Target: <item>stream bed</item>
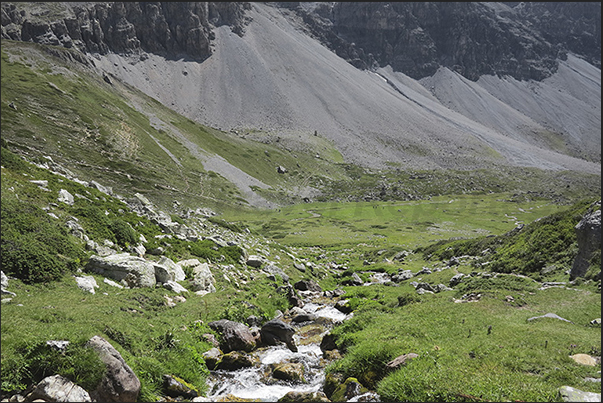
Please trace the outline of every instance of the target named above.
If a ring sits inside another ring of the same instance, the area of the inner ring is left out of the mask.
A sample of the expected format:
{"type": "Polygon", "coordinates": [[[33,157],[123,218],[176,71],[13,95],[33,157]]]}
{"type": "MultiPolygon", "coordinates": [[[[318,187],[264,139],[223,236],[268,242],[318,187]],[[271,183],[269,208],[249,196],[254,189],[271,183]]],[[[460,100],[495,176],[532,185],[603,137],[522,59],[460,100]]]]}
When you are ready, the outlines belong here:
{"type": "MultiPolygon", "coordinates": [[[[293,339],[298,348],[298,352],[293,352],[283,344],[275,346],[258,348],[251,353],[257,360],[255,366],[232,371],[224,370],[217,370],[211,371],[208,381],[209,391],[206,397],[211,401],[252,401],[275,402],[290,392],[322,392],[325,379],[325,367],[331,362],[324,358],[320,346],[323,336],[327,334],[331,328],[352,316],[341,312],[334,307],[332,300],[323,297],[322,293],[312,292],[299,292],[305,297],[303,308],[295,308],[297,312],[312,315],[313,320],[302,322],[297,322],[288,314],[279,318],[296,329],[293,339]],[[277,379],[272,372],[277,365],[293,363],[299,368],[299,363],[303,368],[303,380],[287,380],[277,379]]],[[[362,396],[357,396],[349,401],[379,401],[377,396],[373,393],[370,400],[357,400],[362,396]]]]}

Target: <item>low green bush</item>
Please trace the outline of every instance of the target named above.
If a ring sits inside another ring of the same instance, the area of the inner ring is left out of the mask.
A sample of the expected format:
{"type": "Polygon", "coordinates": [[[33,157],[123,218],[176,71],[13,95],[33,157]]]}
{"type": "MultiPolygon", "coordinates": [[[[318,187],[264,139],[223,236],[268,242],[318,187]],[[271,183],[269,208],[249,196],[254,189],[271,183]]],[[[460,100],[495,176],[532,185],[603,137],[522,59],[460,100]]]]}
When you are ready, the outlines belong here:
{"type": "Polygon", "coordinates": [[[126,222],[120,219],[113,219],[109,224],[109,228],[113,233],[118,245],[125,247],[129,245],[134,245],[138,244],[139,240],[139,236],[137,232],[126,222]]]}
{"type": "Polygon", "coordinates": [[[1,246],[3,269],[6,273],[29,283],[54,281],[58,279],[65,273],[74,272],[85,255],[83,247],[73,236],[69,235],[67,229],[48,215],[40,208],[32,204],[22,203],[15,199],[3,198],[1,206],[2,229],[1,246]]]}
{"type": "Polygon", "coordinates": [[[71,341],[63,351],[50,346],[44,341],[36,342],[19,346],[11,360],[3,361],[2,369],[2,392],[9,392],[22,391],[25,385],[39,382],[46,377],[58,374],[87,390],[94,390],[100,382],[106,371],[105,365],[94,350],[86,346],[86,340],[71,341]]]}

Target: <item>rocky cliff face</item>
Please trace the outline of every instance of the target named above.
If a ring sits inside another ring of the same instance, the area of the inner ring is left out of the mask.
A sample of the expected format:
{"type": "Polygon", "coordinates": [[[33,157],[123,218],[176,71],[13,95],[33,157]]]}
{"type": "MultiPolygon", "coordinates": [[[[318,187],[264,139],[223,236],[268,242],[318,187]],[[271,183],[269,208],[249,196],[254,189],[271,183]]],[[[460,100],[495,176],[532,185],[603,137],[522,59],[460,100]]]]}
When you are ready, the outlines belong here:
{"type": "Polygon", "coordinates": [[[472,80],[484,74],[509,75],[520,80],[530,79],[541,80],[553,74],[557,68],[557,58],[564,59],[568,51],[576,53],[594,65],[600,67],[601,53],[600,31],[601,3],[536,3],[422,2],[336,2],[332,3],[278,3],[301,14],[312,32],[339,55],[360,68],[389,65],[395,70],[417,79],[433,75],[440,66],[445,66],[472,80]]]}
{"type": "Polygon", "coordinates": [[[84,52],[105,54],[109,52],[128,54],[141,52],[148,52],[172,58],[184,57],[201,61],[211,55],[212,28],[216,26],[229,25],[235,33],[242,35],[246,23],[244,13],[250,3],[238,2],[111,2],[108,3],[39,3],[35,6],[18,3],[2,3],[1,19],[3,39],[38,42],[44,44],[76,48],[84,52]]]}
{"type": "MultiPolygon", "coordinates": [[[[285,2],[272,4],[288,9],[302,18],[307,30],[340,56],[361,69],[389,66],[415,79],[433,75],[440,66],[445,66],[472,80],[484,74],[509,75],[520,80],[530,79],[541,80],[556,72],[558,58],[564,59],[567,52],[573,52],[600,68],[601,52],[601,3],[583,3],[511,2],[503,3],[481,2],[285,2]]],[[[149,52],[172,58],[179,57],[202,60],[211,55],[212,28],[228,24],[237,35],[243,35],[249,2],[101,2],[95,3],[2,3],[2,38],[36,42],[77,48],[85,52],[105,54],[109,52],[122,53],[149,52]]]]}

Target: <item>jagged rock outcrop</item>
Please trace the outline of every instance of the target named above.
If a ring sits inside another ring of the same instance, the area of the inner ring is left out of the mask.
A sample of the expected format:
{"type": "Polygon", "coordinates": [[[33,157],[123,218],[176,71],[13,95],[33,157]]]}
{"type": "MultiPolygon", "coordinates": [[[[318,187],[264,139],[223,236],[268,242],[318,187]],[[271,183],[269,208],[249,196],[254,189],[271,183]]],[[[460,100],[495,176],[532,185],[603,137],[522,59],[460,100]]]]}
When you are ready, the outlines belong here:
{"type": "MultiPolygon", "coordinates": [[[[501,3],[487,2],[278,2],[273,4],[287,9],[301,18],[307,30],[340,56],[362,70],[390,65],[395,70],[417,79],[433,75],[440,66],[445,66],[472,80],[484,74],[510,75],[519,80],[531,79],[542,80],[557,71],[557,58],[563,59],[568,52],[573,52],[600,68],[601,52],[601,3],[583,3],[512,2],[501,3]]],[[[252,6],[247,2],[127,2],[89,3],[54,3],[53,12],[42,2],[27,6],[16,3],[2,2],[2,38],[75,48],[83,52],[106,54],[110,52],[125,54],[153,53],[170,58],[185,58],[204,60],[212,54],[211,42],[214,38],[213,27],[229,25],[234,33],[242,36],[249,19],[245,14],[252,6]]]]}
{"type": "MultiPolygon", "coordinates": [[[[577,237],[578,249],[578,253],[573,263],[570,273],[570,280],[580,277],[584,277],[588,271],[593,253],[601,248],[601,210],[587,212],[575,228],[577,237]]],[[[600,200],[598,203],[600,209],[600,200]]]]}
{"type": "Polygon", "coordinates": [[[558,57],[563,58],[568,51],[584,56],[593,65],[600,66],[600,36],[601,3],[582,3],[577,7],[569,3],[542,3],[424,2],[336,2],[332,3],[278,3],[282,6],[297,11],[313,34],[340,56],[359,68],[366,69],[378,65],[382,67],[389,65],[395,70],[417,79],[433,75],[440,66],[445,66],[472,80],[484,74],[510,75],[519,80],[531,79],[542,80],[556,71],[558,57]]]}
{"type": "Polygon", "coordinates": [[[77,49],[83,52],[105,54],[110,52],[128,54],[135,54],[149,52],[172,58],[186,57],[198,60],[203,60],[211,55],[211,41],[214,37],[212,30],[214,26],[229,25],[235,33],[242,35],[246,21],[244,13],[249,7],[249,3],[243,2],[129,2],[81,3],[54,3],[53,12],[43,3],[38,3],[34,6],[24,6],[19,3],[2,3],[1,19],[2,27],[2,39],[26,41],[77,49]]]}

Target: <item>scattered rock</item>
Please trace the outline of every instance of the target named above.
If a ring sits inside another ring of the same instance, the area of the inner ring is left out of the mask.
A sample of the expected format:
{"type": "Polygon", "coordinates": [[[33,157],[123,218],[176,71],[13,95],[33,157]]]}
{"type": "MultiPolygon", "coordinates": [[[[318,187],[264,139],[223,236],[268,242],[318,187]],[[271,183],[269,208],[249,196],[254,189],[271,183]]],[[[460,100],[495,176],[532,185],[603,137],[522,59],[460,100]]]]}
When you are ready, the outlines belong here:
{"type": "Polygon", "coordinates": [[[575,362],[584,365],[591,366],[595,366],[598,364],[597,363],[596,359],[591,356],[587,354],[577,354],[569,356],[575,361],[575,362]]]}
{"type": "Polygon", "coordinates": [[[141,383],[135,374],[123,359],[118,351],[107,341],[99,336],[94,336],[88,341],[88,345],[98,352],[101,359],[106,365],[106,371],[105,375],[96,389],[92,394],[95,401],[110,402],[136,402],[141,388],[141,383]]]}
{"type": "Polygon", "coordinates": [[[75,279],[77,283],[77,286],[84,291],[88,292],[92,294],[95,294],[95,288],[99,288],[98,284],[96,282],[95,278],[92,276],[87,276],[79,277],[75,276],[75,279]]]}
{"type": "Polygon", "coordinates": [[[57,402],[92,402],[90,395],[84,389],[65,378],[60,375],[53,375],[45,378],[37,384],[34,390],[26,397],[27,401],[34,401],[37,399],[41,399],[42,401],[57,402]]]}
{"type": "Polygon", "coordinates": [[[298,351],[292,336],[295,334],[295,329],[278,319],[274,319],[265,323],[260,330],[261,340],[264,345],[276,345],[283,341],[291,351],[296,352],[298,351]]]}
{"type": "Polygon", "coordinates": [[[240,350],[248,352],[252,351],[256,346],[258,341],[251,331],[249,327],[241,323],[232,321],[225,319],[211,322],[207,325],[215,331],[222,335],[222,339],[221,350],[227,353],[236,350],[240,350]]]}
{"type": "Polygon", "coordinates": [[[601,393],[587,392],[568,386],[562,386],[559,390],[559,394],[563,402],[601,402],[601,393]]]}

